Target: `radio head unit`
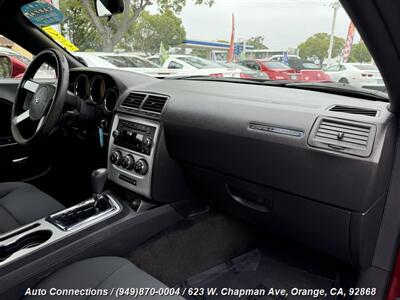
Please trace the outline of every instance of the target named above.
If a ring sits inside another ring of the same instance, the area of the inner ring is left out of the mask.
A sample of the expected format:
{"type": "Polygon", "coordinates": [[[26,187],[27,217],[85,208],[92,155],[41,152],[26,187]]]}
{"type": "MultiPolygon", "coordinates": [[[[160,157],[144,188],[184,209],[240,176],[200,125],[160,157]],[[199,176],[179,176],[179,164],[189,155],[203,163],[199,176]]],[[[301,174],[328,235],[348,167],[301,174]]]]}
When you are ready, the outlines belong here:
{"type": "Polygon", "coordinates": [[[129,121],[119,120],[117,127],[117,129],[112,132],[114,139],[114,145],[120,146],[133,151],[147,155],[150,155],[154,139],[156,128],[152,126],[142,124],[129,121]]]}

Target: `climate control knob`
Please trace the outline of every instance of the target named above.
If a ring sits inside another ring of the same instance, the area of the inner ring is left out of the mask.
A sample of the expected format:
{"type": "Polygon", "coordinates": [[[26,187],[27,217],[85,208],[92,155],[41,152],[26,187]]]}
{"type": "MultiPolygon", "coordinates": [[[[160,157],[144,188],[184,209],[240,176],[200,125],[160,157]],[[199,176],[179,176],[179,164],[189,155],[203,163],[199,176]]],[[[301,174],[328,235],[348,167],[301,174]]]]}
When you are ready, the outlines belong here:
{"type": "Polygon", "coordinates": [[[134,165],[134,168],[135,172],[141,175],[146,175],[148,171],[149,167],[147,162],[143,159],[139,159],[134,165]]]}
{"type": "Polygon", "coordinates": [[[145,148],[149,148],[151,147],[153,142],[151,138],[147,137],[145,138],[144,138],[142,142],[142,146],[145,148]]]}
{"type": "Polygon", "coordinates": [[[115,130],[112,132],[112,136],[115,138],[119,137],[121,134],[119,130],[115,130]]]}
{"type": "Polygon", "coordinates": [[[110,156],[110,160],[113,165],[120,165],[122,160],[122,153],[120,151],[116,150],[117,151],[113,151],[110,156]]]}
{"type": "Polygon", "coordinates": [[[128,170],[132,170],[134,168],[135,162],[134,158],[133,156],[128,154],[122,158],[121,166],[126,169],[128,170]]]}

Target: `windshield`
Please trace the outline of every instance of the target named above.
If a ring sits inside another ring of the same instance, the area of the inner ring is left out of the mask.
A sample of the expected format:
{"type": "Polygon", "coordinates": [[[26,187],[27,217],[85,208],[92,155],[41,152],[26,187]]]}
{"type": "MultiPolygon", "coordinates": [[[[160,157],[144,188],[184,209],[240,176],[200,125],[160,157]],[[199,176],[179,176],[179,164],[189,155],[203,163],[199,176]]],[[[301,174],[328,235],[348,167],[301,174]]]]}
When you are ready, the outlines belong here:
{"type": "Polygon", "coordinates": [[[291,68],[287,65],[283,63],[277,62],[263,62],[263,64],[267,67],[271,69],[289,69],[291,68]]]}
{"type": "Polygon", "coordinates": [[[302,62],[302,65],[303,69],[310,70],[317,70],[321,68],[314,63],[312,62],[302,62]]]}
{"type": "Polygon", "coordinates": [[[178,57],[178,59],[194,67],[199,69],[216,68],[221,68],[221,65],[220,65],[209,60],[198,57],[178,57]]]}
{"type": "Polygon", "coordinates": [[[360,65],[355,65],[353,66],[360,70],[371,71],[378,71],[378,69],[375,65],[363,64],[358,64],[360,65]]]}
{"type": "Polygon", "coordinates": [[[154,76],[162,73],[163,77],[174,76],[199,76],[247,78],[263,72],[268,80],[314,82],[325,84],[336,82],[344,83],[356,89],[368,89],[386,91],[383,81],[379,76],[352,76],[350,67],[344,67],[349,64],[362,71],[378,71],[364,42],[339,1],[325,0],[290,1],[274,0],[173,0],[151,1],[134,0],[124,1],[126,12],[109,18],[96,16],[94,0],[83,1],[73,0],[38,0],[22,6],[22,13],[33,23],[72,54],[77,53],[81,61],[92,67],[112,67],[154,76]],[[102,59],[90,59],[90,54],[102,59]],[[308,69],[316,72],[301,72],[308,69]],[[281,12],[285,12],[284,22],[281,12]]]}

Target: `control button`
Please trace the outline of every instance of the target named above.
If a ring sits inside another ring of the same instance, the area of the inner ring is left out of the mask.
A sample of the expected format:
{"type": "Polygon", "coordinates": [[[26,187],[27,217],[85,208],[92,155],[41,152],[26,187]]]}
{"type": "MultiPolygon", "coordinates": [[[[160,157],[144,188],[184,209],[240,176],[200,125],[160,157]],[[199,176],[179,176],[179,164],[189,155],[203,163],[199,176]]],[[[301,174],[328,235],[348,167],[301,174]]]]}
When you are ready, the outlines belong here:
{"type": "Polygon", "coordinates": [[[119,130],[115,130],[112,132],[112,136],[115,138],[119,137],[120,135],[120,131],[119,130]]]}
{"type": "Polygon", "coordinates": [[[146,175],[148,171],[148,167],[149,168],[147,163],[144,159],[140,159],[134,164],[134,168],[135,172],[141,175],[146,175]]]}
{"type": "Polygon", "coordinates": [[[153,142],[151,138],[147,137],[143,139],[142,144],[144,148],[149,148],[151,147],[153,142]]]}
{"type": "Polygon", "coordinates": [[[122,158],[122,154],[121,152],[117,150],[118,151],[113,151],[111,155],[110,156],[110,160],[113,165],[120,165],[121,163],[122,158]]]}
{"type": "Polygon", "coordinates": [[[133,156],[128,154],[129,155],[124,156],[121,163],[122,167],[128,170],[132,170],[135,164],[135,161],[133,156]]]}

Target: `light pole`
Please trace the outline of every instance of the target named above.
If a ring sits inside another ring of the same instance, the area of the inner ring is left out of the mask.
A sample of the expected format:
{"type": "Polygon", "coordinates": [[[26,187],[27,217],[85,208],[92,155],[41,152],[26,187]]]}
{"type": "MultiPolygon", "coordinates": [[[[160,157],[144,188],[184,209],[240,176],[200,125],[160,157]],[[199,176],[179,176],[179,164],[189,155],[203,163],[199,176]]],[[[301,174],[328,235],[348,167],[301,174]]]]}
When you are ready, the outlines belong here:
{"type": "Polygon", "coordinates": [[[334,44],[334,37],[336,24],[337,12],[340,7],[340,3],[341,2],[337,1],[331,4],[331,5],[334,11],[333,12],[333,17],[331,30],[329,47],[328,52],[328,58],[327,65],[329,66],[331,64],[333,48],[334,44]]]}

